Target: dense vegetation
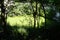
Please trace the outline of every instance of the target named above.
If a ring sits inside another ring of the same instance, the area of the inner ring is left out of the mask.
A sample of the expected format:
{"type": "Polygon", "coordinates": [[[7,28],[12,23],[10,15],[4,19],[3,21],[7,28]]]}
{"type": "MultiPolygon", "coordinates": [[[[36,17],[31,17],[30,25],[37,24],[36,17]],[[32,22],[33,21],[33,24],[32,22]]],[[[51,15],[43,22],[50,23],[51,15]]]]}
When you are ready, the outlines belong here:
{"type": "Polygon", "coordinates": [[[60,1],[58,0],[1,0],[0,3],[0,40],[59,40],[60,39],[59,35],[60,37],[60,1]]]}

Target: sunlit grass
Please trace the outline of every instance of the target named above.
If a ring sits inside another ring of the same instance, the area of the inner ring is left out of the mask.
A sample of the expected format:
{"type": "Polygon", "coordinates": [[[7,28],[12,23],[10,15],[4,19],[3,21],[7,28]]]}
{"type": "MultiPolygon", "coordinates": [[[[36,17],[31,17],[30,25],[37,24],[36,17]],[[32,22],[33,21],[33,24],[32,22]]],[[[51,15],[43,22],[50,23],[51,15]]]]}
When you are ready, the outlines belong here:
{"type": "MultiPolygon", "coordinates": [[[[12,26],[16,26],[14,25],[22,27],[23,26],[29,27],[29,26],[33,27],[34,25],[34,20],[33,16],[29,15],[24,15],[26,16],[20,16],[8,17],[7,19],[7,23],[8,23],[12,26]]],[[[42,17],[40,17],[40,22],[39,20],[40,25],[44,22],[45,22],[44,18],[42,17]]]]}
{"type": "Polygon", "coordinates": [[[40,25],[38,26],[43,26],[43,24],[41,24],[45,22],[45,19],[42,17],[40,17],[40,23],[39,21],[40,25]]]}
{"type": "Polygon", "coordinates": [[[22,28],[21,28],[17,30],[19,31],[18,32],[22,34],[20,35],[28,35],[28,33],[26,29],[22,28]]]}
{"type": "MultiPolygon", "coordinates": [[[[35,26],[34,25],[34,19],[32,15],[31,14],[32,10],[30,13],[30,15],[25,15],[25,14],[17,16],[9,17],[8,15],[7,22],[7,23],[11,25],[11,26],[15,26],[15,25],[20,27],[24,26],[23,27],[25,26],[27,28],[35,26]]],[[[25,13],[22,9],[23,8],[24,10],[24,6],[25,7],[30,5],[31,6],[29,3],[20,3],[16,2],[15,5],[16,6],[18,6],[14,8],[14,12],[17,14],[18,13],[22,13],[18,11],[22,11],[21,10],[25,13]]],[[[39,22],[39,23],[41,27],[42,23],[46,22],[45,21],[43,17],[40,17],[39,22]]],[[[33,3],[34,9],[36,6],[35,7],[36,3],[34,1],[33,3]]],[[[41,10],[41,11],[42,14],[40,14],[44,16],[43,10],[41,10]]],[[[29,9],[30,8],[28,7],[27,7],[29,10],[28,11],[31,9],[31,8],[29,9]]],[[[28,9],[25,9],[25,11],[26,10],[28,9]]]]}

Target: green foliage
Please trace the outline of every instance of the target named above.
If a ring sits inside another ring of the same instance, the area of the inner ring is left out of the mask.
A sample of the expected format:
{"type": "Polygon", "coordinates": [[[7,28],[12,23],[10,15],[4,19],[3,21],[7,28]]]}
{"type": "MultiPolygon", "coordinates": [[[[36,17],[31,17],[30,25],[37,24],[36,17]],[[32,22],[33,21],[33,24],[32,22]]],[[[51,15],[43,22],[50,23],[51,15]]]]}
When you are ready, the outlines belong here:
{"type": "MultiPolygon", "coordinates": [[[[33,27],[34,27],[34,19],[32,15],[22,15],[24,16],[20,16],[8,17],[7,19],[7,23],[11,25],[11,26],[15,26],[15,25],[19,27],[24,26],[26,27],[26,25],[28,29],[30,27],[28,26],[33,27]],[[12,23],[12,21],[13,21],[13,22],[12,23]]],[[[42,17],[40,17],[39,23],[40,23],[39,27],[40,26],[44,24],[41,24],[45,22],[45,19],[42,17]]]]}
{"type": "MultiPolygon", "coordinates": [[[[51,39],[53,38],[54,40],[56,35],[57,36],[57,34],[59,34],[60,32],[59,32],[60,31],[60,27],[59,26],[60,26],[60,23],[53,19],[54,16],[56,15],[56,12],[55,11],[57,11],[56,9],[58,8],[58,10],[60,9],[59,7],[60,7],[59,2],[58,2],[59,0],[56,1],[56,0],[37,0],[38,1],[38,4],[37,5],[39,6],[37,7],[37,17],[36,17],[36,20],[39,20],[39,21],[37,21],[39,23],[39,26],[38,26],[38,24],[36,23],[37,24],[37,28],[34,28],[34,17],[33,17],[33,13],[34,13],[33,10],[34,9],[34,12],[36,10],[36,0],[32,0],[32,5],[30,4],[30,2],[23,2],[23,1],[27,1],[27,0],[15,0],[15,3],[13,7],[12,6],[8,8],[9,9],[9,12],[7,17],[7,29],[8,31],[5,33],[5,32],[0,33],[1,34],[3,33],[3,35],[2,35],[3,37],[1,37],[2,40],[6,40],[7,39],[7,40],[29,40],[30,39],[30,40],[40,40],[41,39],[41,40],[48,40],[48,39],[50,40],[51,39]],[[55,10],[53,10],[53,8],[52,8],[52,4],[53,6],[56,6],[55,10]],[[44,5],[44,9],[43,9],[41,4],[43,4],[44,5]],[[44,10],[45,10],[45,13],[44,13],[44,10]],[[56,5],[58,3],[58,5],[56,5]],[[52,37],[52,35],[54,36],[52,37]],[[32,7],[33,6],[33,8],[32,7]],[[46,7],[46,6],[48,6],[46,7]],[[47,17],[45,18],[45,17],[47,17]],[[47,20],[45,21],[45,20],[47,20]],[[45,25],[45,24],[47,24],[45,25]],[[38,27],[40,27],[38,28],[38,27]],[[45,27],[47,27],[45,28],[45,27]],[[56,33],[58,33],[56,34],[56,33]],[[9,37],[7,38],[7,37],[9,37]],[[45,15],[46,14],[46,15],[45,15]],[[58,26],[59,25],[59,26],[58,26]],[[58,30],[59,29],[59,30],[58,30]],[[58,31],[58,32],[57,31],[58,31]],[[4,36],[3,35],[4,35],[4,36]],[[51,36],[51,37],[50,36],[51,36]],[[52,38],[51,37],[52,37],[52,38]],[[5,39],[4,39],[5,38],[5,39]]],[[[2,30],[2,27],[0,27],[1,30],[2,30]]],[[[60,39],[60,38],[59,39],[60,39]]]]}
{"type": "Polygon", "coordinates": [[[50,19],[54,19],[53,18],[56,14],[54,10],[51,9],[48,13],[47,15],[46,13],[46,17],[50,19]]]}
{"type": "MultiPolygon", "coordinates": [[[[15,2],[13,10],[10,11],[10,12],[8,13],[8,18],[7,19],[9,23],[9,20],[11,20],[12,21],[12,19],[9,19],[9,16],[15,16],[15,17],[13,17],[13,20],[15,20],[13,23],[10,23],[10,25],[16,25],[17,24],[21,26],[21,24],[23,24],[23,23],[21,23],[19,22],[20,19],[23,20],[22,18],[25,18],[26,19],[26,18],[32,18],[32,26],[33,26],[33,20],[34,18],[33,18],[33,9],[34,9],[34,12],[36,10],[36,2],[34,1],[32,4],[32,5],[29,2],[26,2],[24,3],[24,2],[15,2]],[[27,17],[23,15],[27,15],[27,17]],[[28,15],[31,17],[28,17],[28,15]],[[15,22],[18,21],[18,23],[15,22]],[[18,20],[15,19],[18,19],[18,20]],[[33,6],[33,8],[32,7],[33,6]],[[17,17],[15,18],[15,17],[17,17]],[[19,18],[21,18],[19,19],[19,18]],[[24,16],[24,17],[23,16],[24,16]]],[[[46,19],[51,19],[51,21],[55,15],[55,11],[52,9],[52,7],[51,7],[52,4],[50,6],[47,6],[47,8],[45,7],[45,12],[46,12],[46,19]]],[[[43,19],[43,20],[46,20],[44,19],[45,15],[41,5],[41,3],[39,3],[37,4],[38,6],[37,6],[38,8],[37,8],[37,12],[39,17],[42,16],[41,20],[43,19]],[[41,11],[39,12],[39,11],[41,11]]],[[[27,21],[25,20],[25,21],[23,21],[24,22],[24,25],[26,24],[26,26],[29,25],[29,23],[27,24],[27,21]]],[[[45,23],[43,21],[39,23],[42,25],[42,23],[45,23]]],[[[52,0],[49,0],[50,2],[52,2],[52,0]]],[[[30,22],[29,20],[28,22],[30,22]]],[[[27,19],[30,20],[30,19],[27,19]]],[[[40,20],[40,19],[39,19],[40,20]]]]}
{"type": "Polygon", "coordinates": [[[13,10],[10,11],[8,15],[12,14],[10,15],[12,16],[16,15],[19,16],[17,15],[27,14],[28,15],[32,13],[32,11],[30,3],[21,3],[15,2],[15,6],[14,6],[13,10]]]}

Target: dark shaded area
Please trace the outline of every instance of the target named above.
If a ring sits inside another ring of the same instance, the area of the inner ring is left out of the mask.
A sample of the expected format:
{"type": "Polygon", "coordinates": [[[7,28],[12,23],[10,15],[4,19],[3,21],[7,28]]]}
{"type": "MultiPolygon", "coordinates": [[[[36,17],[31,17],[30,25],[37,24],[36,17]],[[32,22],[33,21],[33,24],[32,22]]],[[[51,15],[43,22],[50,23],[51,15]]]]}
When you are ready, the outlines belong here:
{"type": "MultiPolygon", "coordinates": [[[[45,27],[37,28],[24,28],[27,30],[28,34],[27,36],[24,36],[24,34],[22,34],[17,31],[19,28],[16,26],[12,27],[8,25],[7,28],[8,32],[6,33],[5,34],[3,30],[4,29],[0,29],[1,30],[0,33],[0,40],[60,40],[60,36],[59,38],[60,34],[60,24],[59,26],[60,23],[59,23],[55,22],[57,23],[50,25],[52,26],[45,29],[43,28],[45,27]],[[16,30],[16,31],[13,30],[17,29],[16,30]]],[[[1,28],[1,25],[0,27],[1,28]]]]}

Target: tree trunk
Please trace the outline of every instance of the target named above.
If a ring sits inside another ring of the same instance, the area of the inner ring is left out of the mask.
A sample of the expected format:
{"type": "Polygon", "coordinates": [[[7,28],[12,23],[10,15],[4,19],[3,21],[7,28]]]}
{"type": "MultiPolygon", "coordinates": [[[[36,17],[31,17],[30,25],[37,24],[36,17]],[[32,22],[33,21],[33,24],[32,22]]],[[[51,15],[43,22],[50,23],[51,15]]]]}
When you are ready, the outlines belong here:
{"type": "Polygon", "coordinates": [[[40,25],[40,15],[39,17],[40,14],[41,4],[38,10],[39,10],[39,13],[36,15],[38,16],[37,21],[37,25],[39,29],[40,25]]]}
{"type": "Polygon", "coordinates": [[[1,0],[1,24],[3,28],[3,30],[5,33],[7,29],[6,28],[6,16],[5,11],[4,0],[1,0]]]}
{"type": "Polygon", "coordinates": [[[36,11],[33,13],[34,17],[34,28],[37,27],[37,0],[36,1],[36,11]]]}

